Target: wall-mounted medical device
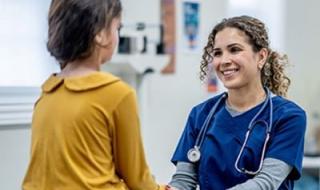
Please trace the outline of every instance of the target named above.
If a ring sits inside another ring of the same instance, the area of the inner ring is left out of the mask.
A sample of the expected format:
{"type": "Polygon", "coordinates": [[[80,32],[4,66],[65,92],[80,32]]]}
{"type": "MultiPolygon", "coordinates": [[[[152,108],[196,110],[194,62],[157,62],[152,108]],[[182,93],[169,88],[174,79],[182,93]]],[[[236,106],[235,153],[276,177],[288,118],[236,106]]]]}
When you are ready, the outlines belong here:
{"type": "Polygon", "coordinates": [[[120,37],[119,41],[118,52],[120,54],[134,54],[136,53],[145,54],[149,53],[154,54],[162,54],[164,53],[163,30],[163,26],[160,24],[148,24],[140,22],[135,24],[124,24],[120,33],[120,37]]]}

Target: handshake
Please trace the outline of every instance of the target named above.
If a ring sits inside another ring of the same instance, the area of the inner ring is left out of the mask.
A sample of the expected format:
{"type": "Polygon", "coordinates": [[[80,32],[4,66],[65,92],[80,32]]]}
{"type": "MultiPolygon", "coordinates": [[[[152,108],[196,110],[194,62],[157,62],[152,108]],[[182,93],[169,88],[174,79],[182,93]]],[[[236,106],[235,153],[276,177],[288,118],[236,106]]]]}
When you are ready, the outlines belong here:
{"type": "Polygon", "coordinates": [[[164,190],[181,190],[175,187],[169,186],[171,185],[166,185],[164,188],[164,190]]]}

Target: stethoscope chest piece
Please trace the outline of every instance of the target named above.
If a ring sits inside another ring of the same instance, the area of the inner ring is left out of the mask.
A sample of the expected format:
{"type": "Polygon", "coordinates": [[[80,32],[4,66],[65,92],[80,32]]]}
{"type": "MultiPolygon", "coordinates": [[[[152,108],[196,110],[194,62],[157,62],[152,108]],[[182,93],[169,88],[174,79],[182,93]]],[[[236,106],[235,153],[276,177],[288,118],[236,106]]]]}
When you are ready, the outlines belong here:
{"type": "Polygon", "coordinates": [[[200,160],[200,158],[201,154],[199,149],[196,145],[195,147],[190,149],[187,154],[188,159],[189,161],[194,163],[200,160]]]}

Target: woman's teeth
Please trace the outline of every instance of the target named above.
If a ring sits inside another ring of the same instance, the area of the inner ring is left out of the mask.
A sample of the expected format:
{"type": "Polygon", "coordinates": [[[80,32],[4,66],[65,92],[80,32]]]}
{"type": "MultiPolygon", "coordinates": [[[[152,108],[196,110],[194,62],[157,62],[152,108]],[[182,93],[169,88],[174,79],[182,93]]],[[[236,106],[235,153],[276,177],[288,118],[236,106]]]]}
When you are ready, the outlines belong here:
{"type": "Polygon", "coordinates": [[[230,75],[238,71],[238,69],[234,69],[230,70],[222,71],[222,74],[225,75],[230,75]]]}

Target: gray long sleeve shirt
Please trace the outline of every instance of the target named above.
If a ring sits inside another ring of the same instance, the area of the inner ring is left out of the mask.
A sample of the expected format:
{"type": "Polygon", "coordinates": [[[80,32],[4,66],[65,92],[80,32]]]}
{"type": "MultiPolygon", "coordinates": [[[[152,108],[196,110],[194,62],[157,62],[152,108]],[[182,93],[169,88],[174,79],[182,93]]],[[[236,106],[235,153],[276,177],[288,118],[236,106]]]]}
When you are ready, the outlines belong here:
{"type": "MultiPolygon", "coordinates": [[[[289,174],[293,168],[291,166],[280,160],[272,158],[266,158],[263,163],[262,169],[254,178],[250,179],[243,183],[228,189],[229,190],[275,190],[279,188],[279,187],[289,174]]],[[[178,162],[176,172],[173,176],[171,181],[169,185],[177,189],[182,190],[195,190],[197,187],[197,176],[194,164],[185,162],[178,162]]]]}

